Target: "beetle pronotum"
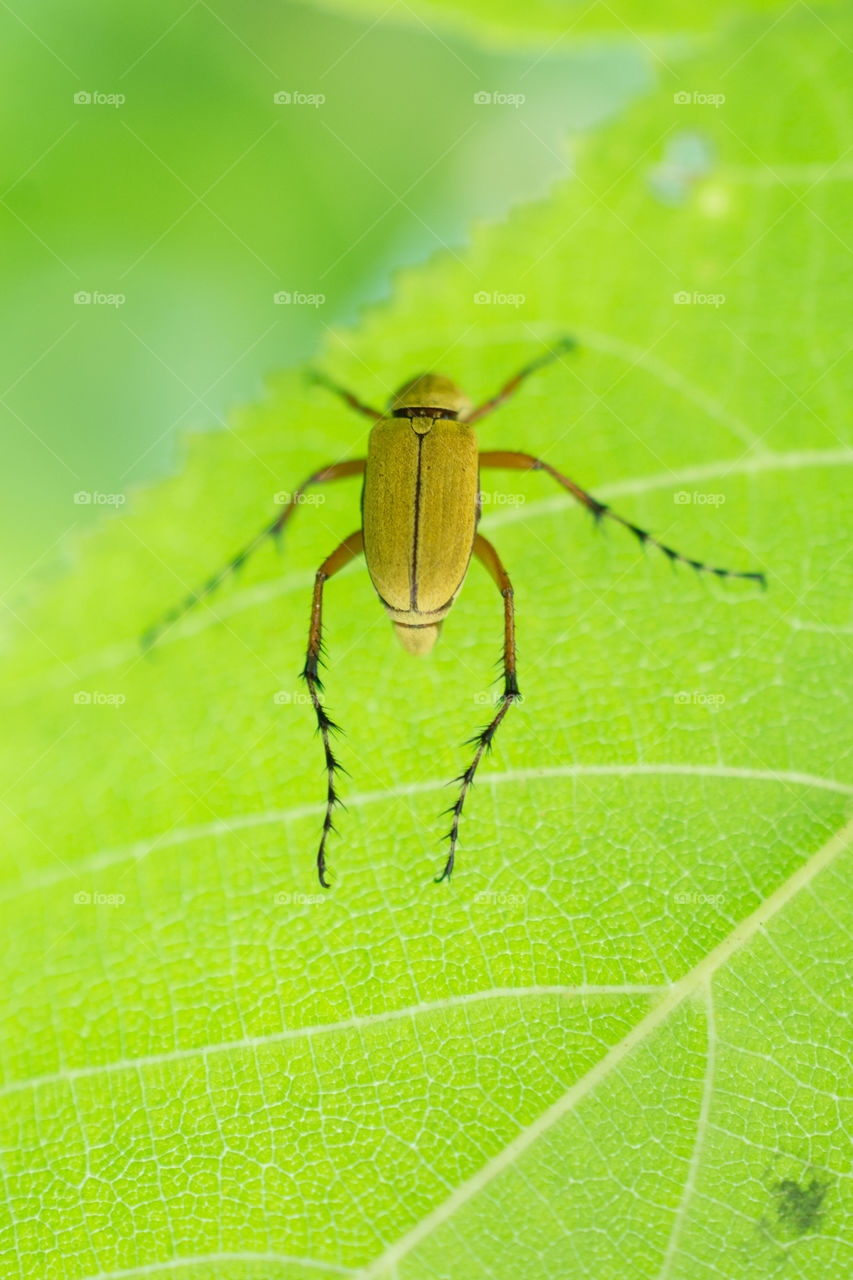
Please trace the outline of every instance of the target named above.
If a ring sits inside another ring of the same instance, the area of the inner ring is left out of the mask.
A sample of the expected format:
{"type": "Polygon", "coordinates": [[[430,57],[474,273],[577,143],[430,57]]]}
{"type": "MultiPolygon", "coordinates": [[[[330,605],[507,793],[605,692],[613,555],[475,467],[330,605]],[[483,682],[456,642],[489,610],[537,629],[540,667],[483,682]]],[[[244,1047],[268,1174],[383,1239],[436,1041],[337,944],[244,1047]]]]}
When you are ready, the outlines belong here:
{"type": "Polygon", "coordinates": [[[544,470],[594,515],[596,522],[607,516],[628,529],[643,544],[655,545],[669,560],[721,577],[749,579],[765,585],[764,573],[726,570],[686,557],[612,510],[548,463],[528,453],[502,450],[479,452],[473,425],[506,401],[526,378],[575,346],[573,339],[563,337],[544,355],[522,368],[498,393],[475,408],[453,381],[429,372],[409,380],[392,396],[384,414],[362,403],[353,394],[318,374],[314,379],[373,422],[366,457],[333,463],[310,475],[291,496],[283,511],[197,592],[190,595],[142,638],[146,647],[188,610],[211,593],[269,537],[278,537],[310,486],[363,474],[362,523],[324,561],[316,572],[306,661],[301,674],[307,684],[323,743],[328,799],[316,864],[321,885],[326,888],[326,846],[337,803],[336,774],[340,766],[331,747],[331,734],[338,730],[319,699],[323,686],[318,672],[322,648],[322,613],[324,584],[357,556],[363,553],[370,578],[405,650],[421,656],[431,650],[465,580],[472,554],[481,561],[495,582],[504,602],[503,690],[491,722],[471,740],[476,750],[466,771],[453,780],[461,785],[452,813],[449,854],[437,882],[452,876],[462,808],[479,764],[513,701],[520,697],[516,671],[513,587],[495,548],[477,530],[480,513],[479,469],[544,470]]]}

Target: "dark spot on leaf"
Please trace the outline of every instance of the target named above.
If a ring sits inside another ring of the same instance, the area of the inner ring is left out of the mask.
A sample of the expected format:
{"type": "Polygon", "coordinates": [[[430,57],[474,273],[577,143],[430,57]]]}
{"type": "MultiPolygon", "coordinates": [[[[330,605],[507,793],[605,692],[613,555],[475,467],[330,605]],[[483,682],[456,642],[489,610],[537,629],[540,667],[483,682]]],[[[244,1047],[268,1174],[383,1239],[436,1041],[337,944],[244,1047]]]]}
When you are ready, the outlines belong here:
{"type": "Polygon", "coordinates": [[[819,1231],[824,1202],[830,1183],[829,1178],[812,1175],[803,1178],[802,1182],[790,1177],[779,1180],[771,1188],[774,1199],[774,1215],[780,1233],[790,1238],[819,1231]]]}

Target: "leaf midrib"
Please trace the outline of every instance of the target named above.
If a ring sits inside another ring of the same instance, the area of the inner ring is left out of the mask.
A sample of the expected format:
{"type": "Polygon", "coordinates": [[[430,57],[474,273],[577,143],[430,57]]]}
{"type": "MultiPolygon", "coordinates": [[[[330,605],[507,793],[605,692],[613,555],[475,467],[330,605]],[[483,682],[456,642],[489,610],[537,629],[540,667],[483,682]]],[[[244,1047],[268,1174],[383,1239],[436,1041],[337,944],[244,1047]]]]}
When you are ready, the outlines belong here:
{"type": "Polygon", "coordinates": [[[447,1199],[358,1274],[361,1280],[373,1280],[402,1259],[420,1242],[495,1178],[540,1137],[567,1114],[640,1044],[686,999],[691,998],[704,984],[710,986],[715,973],[771,922],[773,918],[843,852],[853,840],[853,822],[853,817],[687,974],[673,985],[659,1003],[589,1071],[473,1176],[453,1191],[447,1199]]]}
{"type": "MultiPolygon", "coordinates": [[[[494,786],[515,785],[540,779],[583,777],[688,776],[767,782],[812,787],[853,797],[853,784],[804,772],[753,768],[720,764],[673,763],[669,762],[581,763],[531,767],[484,773],[478,782],[494,786]]],[[[240,814],[185,828],[175,827],[129,845],[97,852],[83,859],[78,865],[20,882],[0,895],[0,905],[31,892],[40,892],[54,884],[95,873],[126,861],[140,861],[149,854],[196,840],[230,834],[237,831],[319,815],[325,812],[325,802],[319,801],[283,809],[272,809],[240,814]]],[[[447,777],[441,777],[400,784],[347,796],[347,808],[352,809],[390,800],[439,791],[447,785],[447,777]]]]}
{"type": "Polygon", "coordinates": [[[479,1004],[494,1000],[526,1000],[553,997],[564,999],[612,996],[647,996],[668,991],[671,984],[581,984],[573,986],[550,985],[485,989],[437,999],[372,1014],[362,1014],[334,1022],[289,1028],[265,1035],[244,1037],[237,1040],[163,1052],[73,1068],[10,1082],[0,1088],[1,1097],[125,1071],[137,1072],[146,1068],[217,1055],[252,1051],[293,1041],[340,1033],[361,1032],[371,1027],[479,1004]]]}
{"type": "MultiPolygon", "coordinates": [[[[348,1272],[362,1280],[377,1280],[388,1273],[418,1245],[499,1175],[560,1120],[566,1116],[634,1050],[650,1036],[679,1005],[705,988],[709,1000],[713,977],[736,953],[762,932],[781,911],[853,842],[853,818],[847,823],[683,977],[669,987],[661,1000],[579,1080],[509,1143],[411,1229],[365,1266],[348,1272]]],[[[119,1272],[100,1273],[85,1280],[118,1280],[122,1277],[140,1276],[191,1264],[202,1260],[174,1258],[119,1272]]],[[[258,1261],[278,1261],[285,1265],[295,1263],[347,1274],[344,1269],[315,1260],[289,1258],[283,1255],[257,1255],[258,1261]]],[[[214,1262],[232,1255],[208,1255],[206,1259],[214,1262]]],[[[409,1011],[403,1010],[389,1016],[406,1016],[409,1011]]],[[[389,1015],[375,1015],[375,1020],[388,1020],[389,1015]]],[[[244,1255],[248,1262],[254,1256],[244,1255]]]]}

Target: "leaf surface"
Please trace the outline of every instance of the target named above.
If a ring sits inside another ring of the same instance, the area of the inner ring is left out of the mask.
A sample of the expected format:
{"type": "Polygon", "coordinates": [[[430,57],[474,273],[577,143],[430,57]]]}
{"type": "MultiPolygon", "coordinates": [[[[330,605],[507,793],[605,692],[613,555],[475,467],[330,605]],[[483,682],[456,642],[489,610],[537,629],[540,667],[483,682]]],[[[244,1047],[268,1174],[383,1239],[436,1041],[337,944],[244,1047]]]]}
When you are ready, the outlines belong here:
{"type": "Polygon", "coordinates": [[[314,568],[357,523],[357,481],[343,481],[295,516],[282,560],[266,546],[234,582],[140,659],[135,639],[151,620],[224,561],[268,519],[277,495],[327,460],[364,452],[367,424],[293,374],[274,379],[264,402],[235,415],[230,432],[188,438],[184,468],[75,551],[73,564],[6,634],[2,699],[4,985],[0,1258],[5,1276],[370,1277],[688,1277],[841,1276],[851,1270],[849,1000],[851,914],[849,705],[851,677],[849,234],[851,26],[796,8],[773,27],[746,24],[693,68],[696,90],[726,93],[722,108],[661,94],[589,146],[579,176],[501,226],[480,228],[470,252],[400,276],[394,302],[329,344],[327,370],[375,403],[421,367],[441,367],[480,400],[559,333],[574,333],[582,348],[531,381],[480,430],[482,447],[534,450],[688,555],[769,573],[769,590],[693,577],[612,526],[606,534],[541,475],[483,474],[484,524],[515,582],[523,704],[510,713],[467,803],[454,882],[436,887],[449,780],[470,758],[462,743],[487,715],[502,630],[500,597],[476,564],[431,658],[416,661],[398,646],[360,565],[327,586],[328,699],[348,772],[325,896],[312,867],[322,812],[321,754],[299,683],[314,568]],[[711,158],[699,175],[659,178],[688,136],[711,158]]]}

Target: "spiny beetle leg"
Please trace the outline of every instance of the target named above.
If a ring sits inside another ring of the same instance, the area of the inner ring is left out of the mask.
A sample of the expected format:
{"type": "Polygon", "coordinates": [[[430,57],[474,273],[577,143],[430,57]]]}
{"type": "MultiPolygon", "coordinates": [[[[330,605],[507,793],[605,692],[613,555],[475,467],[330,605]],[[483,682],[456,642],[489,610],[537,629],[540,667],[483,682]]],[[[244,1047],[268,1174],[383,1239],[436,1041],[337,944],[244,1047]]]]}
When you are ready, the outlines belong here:
{"type": "Polygon", "coordinates": [[[672,563],[683,563],[698,572],[710,573],[719,578],[731,578],[755,581],[766,588],[766,578],[764,572],[752,571],[739,571],[713,566],[686,556],[660,541],[651,534],[611,509],[608,505],[599,501],[568,477],[559,472],[548,463],[529,454],[512,451],[487,451],[479,454],[479,466],[523,471],[538,470],[545,471],[592,513],[597,524],[606,517],[615,521],[631,532],[642,545],[652,545],[662,552],[672,563]]]}
{"type": "Polygon", "coordinates": [[[489,571],[501,593],[504,603],[504,643],[503,656],[504,688],[497,711],[490,723],[470,741],[476,744],[475,754],[467,770],[452,781],[461,783],[460,793],[454,806],[446,811],[453,814],[451,829],[447,837],[450,842],[449,854],[442,873],[436,879],[436,884],[451,877],[454,865],[459,823],[466,796],[483,755],[491,748],[498,729],[512,703],[520,697],[516,671],[513,590],[511,582],[494,547],[479,533],[474,540],[473,551],[489,571]]]}
{"type": "Polygon", "coordinates": [[[214,574],[198,590],[187,595],[181,603],[173,608],[141,636],[141,645],[144,650],[150,649],[163,633],[193,608],[212,594],[229,577],[238,573],[250,556],[270,538],[278,540],[286,524],[301,502],[302,496],[310,486],[364,473],[366,459],[353,459],[326,466],[311,475],[288,498],[281,513],[269,523],[224,566],[214,574]]]}
{"type": "Polygon", "coordinates": [[[319,664],[323,649],[322,625],[323,590],[325,582],[363,551],[363,533],[360,529],[347,537],[319,568],[315,578],[308,646],[305,664],[300,676],[306,681],[317,720],[318,731],[322,737],[327,777],[327,803],[321,839],[317,857],[318,878],[322,887],[330,887],[325,877],[325,851],[328,834],[335,829],[332,818],[334,807],[342,804],[336,790],[336,777],[338,772],[344,772],[331,748],[331,735],[341,729],[329,716],[320,698],[323,687],[319,674],[319,664]]]}

